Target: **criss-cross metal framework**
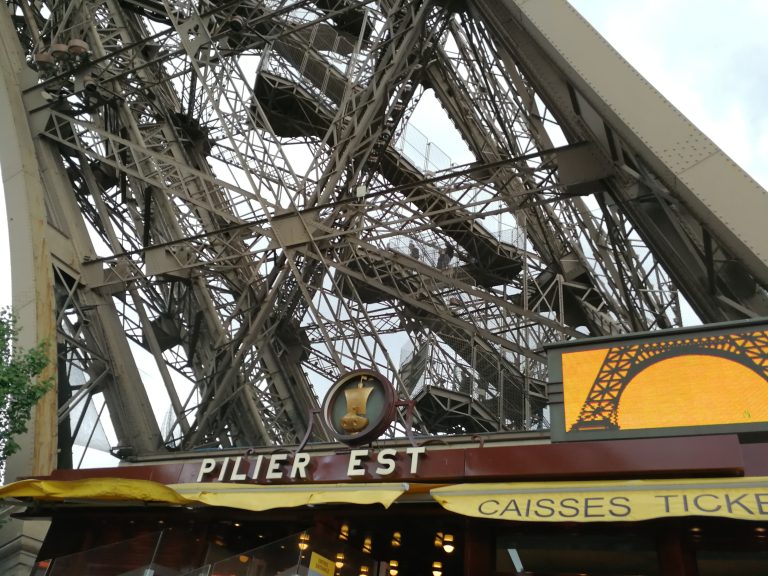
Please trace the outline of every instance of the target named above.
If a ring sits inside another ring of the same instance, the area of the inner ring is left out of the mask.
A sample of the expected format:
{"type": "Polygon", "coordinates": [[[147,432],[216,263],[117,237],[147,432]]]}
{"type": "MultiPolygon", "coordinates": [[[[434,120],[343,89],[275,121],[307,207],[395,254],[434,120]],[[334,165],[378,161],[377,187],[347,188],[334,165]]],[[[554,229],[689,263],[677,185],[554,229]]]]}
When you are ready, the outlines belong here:
{"type": "MultiPolygon", "coordinates": [[[[414,423],[422,433],[472,433],[540,428],[546,400],[545,342],[680,326],[680,294],[704,322],[767,314],[764,230],[754,230],[749,216],[764,210],[764,193],[717,150],[632,72],[565,2],[497,0],[7,0],[0,8],[8,137],[3,150],[9,212],[32,226],[11,236],[15,274],[31,278],[38,295],[30,323],[55,326],[58,358],[58,445],[63,466],[77,438],[93,438],[95,414],[113,427],[122,455],[145,456],[172,450],[298,443],[306,433],[321,393],[346,370],[377,369],[395,384],[400,397],[415,400],[414,423]],[[413,139],[415,119],[425,114],[452,126],[473,159],[469,163],[436,165],[428,147],[447,148],[442,141],[421,146],[413,139]],[[725,187],[742,199],[738,208],[720,198],[725,187]],[[25,178],[11,181],[15,161],[25,178]],[[627,90],[624,96],[613,94],[615,82],[627,90]],[[568,42],[581,42],[578,57],[568,42]]],[[[312,427],[314,440],[325,440],[321,426],[312,427]]]]}

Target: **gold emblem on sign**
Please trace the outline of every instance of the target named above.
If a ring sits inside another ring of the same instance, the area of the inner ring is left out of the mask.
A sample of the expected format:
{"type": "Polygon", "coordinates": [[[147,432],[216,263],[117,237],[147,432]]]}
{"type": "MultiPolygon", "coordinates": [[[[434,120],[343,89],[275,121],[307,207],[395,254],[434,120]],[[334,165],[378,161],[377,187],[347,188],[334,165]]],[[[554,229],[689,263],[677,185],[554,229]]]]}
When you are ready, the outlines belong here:
{"type": "Polygon", "coordinates": [[[366,410],[368,399],[374,387],[368,386],[364,387],[365,376],[363,377],[356,387],[349,388],[344,391],[347,405],[347,411],[340,421],[342,428],[348,433],[356,433],[361,431],[368,425],[369,421],[366,415],[366,410]]]}

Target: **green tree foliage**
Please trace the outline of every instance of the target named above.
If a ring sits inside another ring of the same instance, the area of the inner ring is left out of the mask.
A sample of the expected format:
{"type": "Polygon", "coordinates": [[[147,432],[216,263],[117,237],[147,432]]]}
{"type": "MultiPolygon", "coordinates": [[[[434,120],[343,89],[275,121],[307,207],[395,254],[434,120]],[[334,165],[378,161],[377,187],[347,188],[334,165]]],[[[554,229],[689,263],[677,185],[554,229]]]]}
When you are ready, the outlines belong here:
{"type": "Polygon", "coordinates": [[[53,379],[41,380],[36,378],[44,370],[48,363],[47,347],[43,342],[27,352],[18,347],[18,331],[17,320],[10,308],[1,308],[0,313],[0,462],[5,462],[7,457],[17,452],[20,447],[13,438],[26,432],[32,409],[43,395],[52,387],[53,379]]]}

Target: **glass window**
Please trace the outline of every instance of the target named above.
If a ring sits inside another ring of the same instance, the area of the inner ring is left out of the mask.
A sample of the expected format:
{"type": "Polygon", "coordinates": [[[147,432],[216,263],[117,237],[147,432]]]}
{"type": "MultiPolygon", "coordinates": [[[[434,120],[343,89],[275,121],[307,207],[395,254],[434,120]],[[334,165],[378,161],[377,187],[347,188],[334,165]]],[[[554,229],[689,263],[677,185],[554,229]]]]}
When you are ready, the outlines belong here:
{"type": "Polygon", "coordinates": [[[525,529],[499,531],[496,546],[496,569],[499,574],[549,575],[558,573],[621,576],[652,576],[658,574],[658,563],[654,539],[648,535],[619,529],[617,534],[610,526],[599,529],[564,529],[550,525],[546,530],[529,527],[525,529]]]}

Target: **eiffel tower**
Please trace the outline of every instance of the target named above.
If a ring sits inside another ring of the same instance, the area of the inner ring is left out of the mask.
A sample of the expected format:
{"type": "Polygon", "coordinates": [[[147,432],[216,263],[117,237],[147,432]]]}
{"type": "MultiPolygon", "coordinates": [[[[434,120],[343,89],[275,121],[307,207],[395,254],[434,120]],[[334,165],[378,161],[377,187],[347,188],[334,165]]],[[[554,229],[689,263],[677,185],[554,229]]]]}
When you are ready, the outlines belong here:
{"type": "Polygon", "coordinates": [[[766,193],[627,65],[564,0],[197,0],[9,0],[0,7],[0,150],[11,229],[14,302],[27,343],[55,342],[57,391],[41,403],[17,468],[27,474],[74,466],[73,445],[94,445],[106,427],[116,456],[139,459],[198,449],[294,444],[328,439],[314,417],[324,391],[346,371],[372,368],[394,383],[399,397],[413,401],[413,415],[400,414],[389,435],[401,434],[410,415],[419,435],[525,431],[545,414],[547,374],[542,346],[553,341],[679,327],[682,297],[704,323],[767,315],[766,193]],[[451,127],[466,147],[466,159],[454,161],[416,128],[414,118],[426,114],[451,127]]]}

